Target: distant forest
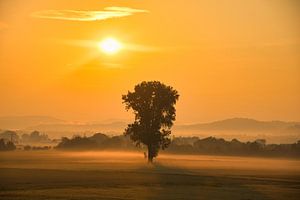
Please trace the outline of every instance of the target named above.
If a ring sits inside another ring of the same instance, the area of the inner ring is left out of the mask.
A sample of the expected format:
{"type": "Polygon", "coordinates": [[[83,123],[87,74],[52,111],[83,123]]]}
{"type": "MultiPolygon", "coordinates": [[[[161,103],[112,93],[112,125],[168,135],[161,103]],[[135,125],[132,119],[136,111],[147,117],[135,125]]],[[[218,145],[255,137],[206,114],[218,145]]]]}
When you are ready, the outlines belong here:
{"type": "MultiPolygon", "coordinates": [[[[250,142],[242,142],[236,139],[229,141],[219,138],[209,137],[201,139],[198,137],[173,137],[169,148],[165,149],[163,152],[181,154],[198,154],[221,155],[250,156],[284,157],[300,157],[300,141],[292,144],[267,144],[266,140],[260,139],[250,142]]],[[[35,131],[30,134],[24,134],[20,137],[13,131],[6,131],[1,133],[0,134],[0,151],[11,150],[17,149],[16,144],[22,150],[50,150],[48,149],[67,150],[71,151],[74,150],[84,151],[89,150],[116,150],[139,151],[143,151],[146,149],[142,146],[136,147],[128,137],[122,135],[118,136],[108,136],[99,132],[89,137],[83,136],[74,136],[71,138],[64,137],[60,140],[50,140],[46,134],[40,134],[39,132],[35,131]],[[50,146],[35,146],[25,145],[29,142],[36,142],[42,144],[47,144],[50,146]]]]}
{"type": "MultiPolygon", "coordinates": [[[[224,155],[256,156],[271,156],[294,157],[300,157],[300,141],[293,144],[266,144],[266,140],[262,139],[258,139],[252,142],[241,142],[236,139],[229,141],[212,137],[201,139],[197,137],[174,137],[169,147],[163,151],[168,153],[189,154],[201,154],[224,155]]],[[[64,137],[61,141],[55,148],[63,150],[107,150],[111,149],[130,150],[137,150],[137,148],[128,137],[122,136],[116,136],[110,137],[101,133],[97,133],[90,137],[75,136],[71,139],[64,137]]],[[[142,145],[138,150],[143,150],[142,145]]]]}

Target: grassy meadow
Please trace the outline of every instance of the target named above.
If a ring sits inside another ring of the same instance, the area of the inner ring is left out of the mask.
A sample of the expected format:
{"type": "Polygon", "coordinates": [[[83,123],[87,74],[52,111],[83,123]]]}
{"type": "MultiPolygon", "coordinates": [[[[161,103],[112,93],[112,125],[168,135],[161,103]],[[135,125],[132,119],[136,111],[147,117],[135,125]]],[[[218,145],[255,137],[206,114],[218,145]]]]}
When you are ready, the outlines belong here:
{"type": "Polygon", "coordinates": [[[213,156],[198,156],[161,154],[153,164],[148,164],[142,153],[130,152],[63,152],[62,151],[30,151],[0,152],[0,199],[6,200],[65,199],[179,199],[239,199],[243,200],[258,199],[298,199],[300,192],[300,160],[295,160],[213,156]]]}

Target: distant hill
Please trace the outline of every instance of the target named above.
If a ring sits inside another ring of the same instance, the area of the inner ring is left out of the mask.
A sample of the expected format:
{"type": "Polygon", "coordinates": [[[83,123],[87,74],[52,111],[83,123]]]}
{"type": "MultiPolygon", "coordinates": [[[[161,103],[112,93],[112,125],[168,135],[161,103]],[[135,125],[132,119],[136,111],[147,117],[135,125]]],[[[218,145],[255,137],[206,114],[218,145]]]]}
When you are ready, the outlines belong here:
{"type": "Polygon", "coordinates": [[[98,131],[120,132],[120,133],[126,128],[127,124],[128,123],[122,122],[113,122],[109,123],[93,123],[77,124],[69,123],[49,124],[42,124],[34,126],[28,127],[27,126],[26,130],[37,130],[45,132],[56,132],[54,131],[63,132],[78,132],[76,133],[85,132],[100,132],[98,131]]]}
{"type": "Polygon", "coordinates": [[[275,130],[295,130],[299,129],[300,123],[298,122],[294,122],[272,121],[260,121],[252,119],[244,118],[233,118],[224,120],[219,121],[215,121],[210,123],[201,123],[185,125],[180,125],[176,126],[176,130],[182,130],[189,131],[187,130],[196,131],[249,131],[265,131],[270,130],[268,131],[275,130]]]}
{"type": "MultiPolygon", "coordinates": [[[[266,139],[270,142],[279,143],[291,143],[300,140],[300,122],[269,121],[261,121],[245,118],[233,118],[207,123],[199,123],[182,125],[182,124],[175,125],[172,129],[173,135],[180,136],[197,136],[201,138],[210,136],[219,137],[230,140],[236,138],[243,141],[254,140],[258,138],[262,138],[266,139]]],[[[5,129],[18,130],[23,133],[23,132],[27,133],[36,130],[48,134],[50,138],[60,138],[61,136],[84,135],[91,135],[97,132],[101,132],[110,135],[118,135],[122,134],[127,126],[127,122],[121,121],[111,121],[84,123],[72,123],[51,117],[43,116],[24,116],[22,117],[0,117],[0,129],[5,130],[5,129]]]]}
{"type": "MultiPolygon", "coordinates": [[[[45,116],[9,116],[5,117],[0,117],[0,129],[17,129],[46,131],[80,131],[78,132],[87,131],[110,131],[123,132],[127,125],[127,123],[122,121],[107,122],[101,123],[102,122],[84,123],[70,123],[66,121],[59,119],[51,117],[45,116]]],[[[300,122],[269,121],[259,121],[254,119],[244,118],[233,118],[207,123],[200,123],[181,125],[175,125],[173,130],[180,131],[244,131],[268,131],[281,130],[292,131],[296,132],[300,131],[300,122]]]]}
{"type": "Polygon", "coordinates": [[[65,123],[65,121],[56,118],[45,116],[2,116],[4,117],[0,117],[0,128],[3,129],[24,129],[31,126],[36,126],[40,124],[50,124],[65,123]]]}

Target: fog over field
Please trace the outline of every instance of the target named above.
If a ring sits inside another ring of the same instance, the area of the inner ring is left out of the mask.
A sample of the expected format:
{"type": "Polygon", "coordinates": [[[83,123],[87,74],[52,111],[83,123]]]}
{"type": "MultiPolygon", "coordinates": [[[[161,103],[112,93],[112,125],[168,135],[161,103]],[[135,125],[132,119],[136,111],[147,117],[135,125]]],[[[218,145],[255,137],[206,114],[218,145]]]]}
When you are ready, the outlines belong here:
{"type": "Polygon", "coordinates": [[[287,175],[300,174],[300,160],[296,159],[287,159],[279,158],[275,159],[248,157],[221,156],[191,155],[185,155],[167,154],[163,153],[158,157],[158,161],[152,165],[145,163],[144,157],[142,152],[101,151],[71,151],[73,152],[52,150],[50,151],[44,151],[28,152],[24,151],[8,152],[1,152],[1,168],[29,168],[50,169],[81,170],[108,170],[117,169],[115,170],[137,169],[143,167],[149,167],[150,169],[158,165],[185,170],[200,170],[199,172],[208,170],[221,170],[217,172],[222,174],[222,170],[234,170],[229,174],[239,174],[239,171],[247,171],[247,173],[262,174],[266,173],[271,174],[276,172],[279,175],[287,175]]]}
{"type": "Polygon", "coordinates": [[[1,152],[0,171],[0,199],[6,200],[27,199],[152,199],[268,199],[296,199],[300,194],[300,160],[278,159],[248,158],[239,157],[209,156],[172,155],[162,153],[154,163],[149,165],[145,161],[142,153],[122,152],[63,152],[59,151],[33,152],[18,152],[1,152]],[[72,197],[68,196],[72,192],[72,197]]]}

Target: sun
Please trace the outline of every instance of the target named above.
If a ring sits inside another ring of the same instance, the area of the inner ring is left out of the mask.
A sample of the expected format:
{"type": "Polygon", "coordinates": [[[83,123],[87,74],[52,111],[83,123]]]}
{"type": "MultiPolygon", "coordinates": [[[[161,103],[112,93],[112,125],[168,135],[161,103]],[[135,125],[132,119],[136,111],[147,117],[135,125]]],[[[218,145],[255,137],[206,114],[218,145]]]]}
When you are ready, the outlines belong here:
{"type": "Polygon", "coordinates": [[[102,52],[103,52],[110,55],[118,53],[122,48],[122,44],[117,40],[113,38],[107,38],[105,39],[98,44],[98,46],[102,52]]]}

